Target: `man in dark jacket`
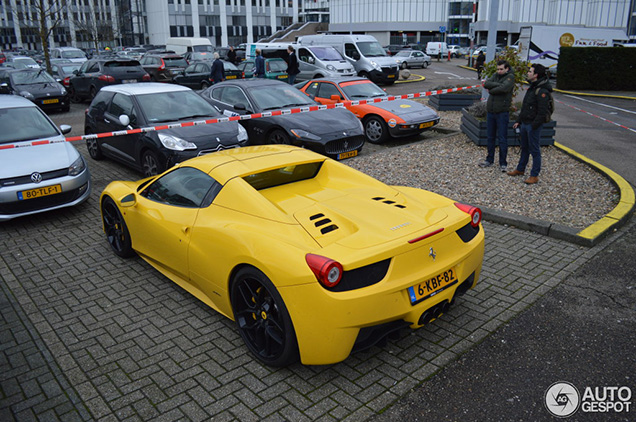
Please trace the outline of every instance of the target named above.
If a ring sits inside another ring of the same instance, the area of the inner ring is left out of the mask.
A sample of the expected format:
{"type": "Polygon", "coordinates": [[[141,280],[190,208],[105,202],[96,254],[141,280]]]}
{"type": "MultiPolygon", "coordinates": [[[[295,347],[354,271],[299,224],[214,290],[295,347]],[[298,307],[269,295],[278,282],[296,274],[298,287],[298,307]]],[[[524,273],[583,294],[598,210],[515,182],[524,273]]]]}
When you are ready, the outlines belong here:
{"type": "Polygon", "coordinates": [[[217,51],[213,55],[214,60],[211,69],[211,73],[210,77],[214,84],[221,82],[225,79],[224,68],[223,64],[217,51]]]}
{"type": "Polygon", "coordinates": [[[255,60],[255,65],[254,76],[258,78],[265,78],[265,59],[262,57],[260,49],[256,49],[255,52],[256,55],[255,60]]]}
{"type": "Polygon", "coordinates": [[[293,46],[289,45],[287,49],[288,53],[288,65],[287,69],[288,79],[289,84],[294,84],[295,80],[297,74],[300,73],[298,61],[296,56],[294,50],[293,46]]]}
{"type": "Polygon", "coordinates": [[[480,50],[476,59],[475,67],[477,70],[477,79],[481,79],[481,74],[483,70],[485,62],[486,57],[483,51],[481,50],[480,50]]]}
{"type": "Polygon", "coordinates": [[[485,160],[478,165],[481,167],[489,167],[493,165],[496,145],[498,142],[499,148],[499,167],[502,172],[507,171],[507,153],[508,147],[507,136],[509,117],[509,111],[512,101],[512,97],[515,84],[515,77],[509,63],[503,59],[497,62],[496,73],[484,83],[484,88],[488,90],[489,96],[487,102],[487,156],[485,160]]]}
{"type": "Polygon", "coordinates": [[[515,176],[524,175],[526,167],[529,161],[529,156],[532,155],[532,166],[529,178],[525,180],[525,184],[534,184],[538,182],[538,178],[541,168],[541,161],[540,138],[542,128],[549,113],[549,105],[552,88],[547,77],[545,67],[540,64],[532,64],[527,74],[527,79],[530,85],[525,95],[519,117],[513,128],[520,128],[520,134],[521,152],[519,162],[515,170],[506,173],[511,176],[515,176]]]}
{"type": "Polygon", "coordinates": [[[228,61],[234,64],[236,64],[236,62],[237,56],[233,46],[230,46],[228,51],[227,56],[228,61]]]}

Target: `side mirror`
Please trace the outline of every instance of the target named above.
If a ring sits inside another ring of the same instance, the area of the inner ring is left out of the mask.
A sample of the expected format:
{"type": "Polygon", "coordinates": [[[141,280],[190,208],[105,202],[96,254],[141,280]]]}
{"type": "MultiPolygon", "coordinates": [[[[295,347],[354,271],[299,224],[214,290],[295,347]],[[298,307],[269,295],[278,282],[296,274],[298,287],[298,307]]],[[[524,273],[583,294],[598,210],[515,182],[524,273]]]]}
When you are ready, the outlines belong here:
{"type": "Polygon", "coordinates": [[[75,75],[76,75],[80,72],[79,71],[78,69],[74,69],[72,73],[75,75]]]}
{"type": "Polygon", "coordinates": [[[62,134],[66,134],[72,131],[72,126],[64,124],[60,126],[60,131],[61,129],[62,134]]]}
{"type": "Polygon", "coordinates": [[[356,53],[353,53],[352,58],[357,61],[358,60],[360,59],[360,54],[358,52],[354,52],[356,53]]]}
{"type": "Polygon", "coordinates": [[[120,205],[123,207],[130,207],[135,205],[136,203],[136,197],[134,193],[130,193],[132,194],[127,195],[120,199],[120,205]]]}
{"type": "Polygon", "coordinates": [[[331,94],[330,99],[333,101],[337,102],[341,101],[341,97],[338,95],[334,95],[336,94],[332,95],[331,94]]]}
{"type": "Polygon", "coordinates": [[[309,64],[313,64],[315,63],[315,59],[312,57],[308,57],[308,60],[307,60],[309,64]]]}
{"type": "Polygon", "coordinates": [[[130,119],[128,115],[123,114],[119,116],[119,120],[122,125],[125,126],[129,126],[130,122],[130,119]]]}

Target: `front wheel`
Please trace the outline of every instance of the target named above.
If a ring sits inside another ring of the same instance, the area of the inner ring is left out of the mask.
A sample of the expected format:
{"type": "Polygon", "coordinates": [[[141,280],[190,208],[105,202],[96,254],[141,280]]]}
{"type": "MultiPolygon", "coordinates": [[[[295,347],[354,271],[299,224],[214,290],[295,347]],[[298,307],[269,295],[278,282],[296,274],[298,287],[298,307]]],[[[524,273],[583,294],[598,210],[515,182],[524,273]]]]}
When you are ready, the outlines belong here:
{"type": "Polygon", "coordinates": [[[386,123],[380,118],[376,116],[369,116],[364,122],[364,127],[365,135],[368,141],[373,144],[380,144],[384,142],[388,137],[388,129],[386,123]]]}
{"type": "Polygon", "coordinates": [[[290,143],[288,135],[282,130],[278,129],[275,129],[269,134],[267,139],[269,144],[288,144],[290,143]]]}
{"type": "Polygon", "coordinates": [[[141,160],[142,170],[144,177],[149,177],[154,176],[164,171],[164,166],[160,164],[157,154],[150,150],[146,150],[142,155],[141,160]]]}
{"type": "Polygon", "coordinates": [[[402,62],[401,67],[401,69],[407,69],[408,66],[406,62],[402,62]]]}
{"type": "Polygon", "coordinates": [[[128,258],[136,255],[131,245],[131,238],[122,215],[114,201],[110,197],[106,196],[102,202],[102,216],[104,228],[106,234],[107,240],[115,254],[123,258],[128,258]]]}
{"type": "Polygon", "coordinates": [[[231,287],[231,301],[234,317],[239,329],[240,334],[251,353],[264,364],[275,367],[287,366],[297,361],[299,357],[298,346],[292,322],[283,300],[276,288],[264,273],[252,267],[247,267],[240,270],[233,279],[231,287]]]}
{"type": "MultiPolygon", "coordinates": [[[[97,160],[102,160],[104,157],[100,147],[96,138],[94,139],[86,139],[86,144],[88,152],[92,159],[97,160]]],[[[85,134],[88,135],[93,133],[92,129],[86,128],[85,130],[85,134]]]]}
{"type": "Polygon", "coordinates": [[[69,91],[69,95],[71,102],[76,103],[81,103],[83,99],[82,98],[77,92],[74,86],[72,85],[70,85],[68,91],[69,91]]]}

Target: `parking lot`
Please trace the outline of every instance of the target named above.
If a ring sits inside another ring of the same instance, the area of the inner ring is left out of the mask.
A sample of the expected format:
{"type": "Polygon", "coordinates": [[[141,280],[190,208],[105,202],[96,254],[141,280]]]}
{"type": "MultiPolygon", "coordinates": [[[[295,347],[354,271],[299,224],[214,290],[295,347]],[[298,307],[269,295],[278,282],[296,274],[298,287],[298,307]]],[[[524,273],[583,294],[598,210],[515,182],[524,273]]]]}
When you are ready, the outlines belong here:
{"type": "MultiPolygon", "coordinates": [[[[87,159],[93,179],[92,197],[80,206],[13,220],[0,225],[0,269],[3,325],[1,330],[3,351],[1,420],[211,420],[366,420],[385,411],[411,390],[419,386],[528,307],[598,253],[606,242],[590,249],[506,226],[485,222],[486,251],[481,281],[439,320],[417,331],[404,332],[399,340],[352,356],[340,364],[316,367],[297,365],[277,370],[259,364],[249,354],[234,325],[154,270],[140,258],[125,260],[113,255],[101,229],[99,194],[110,181],[139,179],[139,174],[109,160],[91,161],[83,143],[76,143],[79,150],[87,159]]],[[[52,115],[54,121],[73,125],[72,135],[81,135],[84,105],[73,105],[70,112],[52,115]]],[[[391,90],[425,91],[436,84],[432,77],[415,88],[396,85],[391,90]]],[[[537,409],[526,417],[528,421],[546,417],[542,409],[537,409]]],[[[434,75],[434,65],[423,73],[434,75]]],[[[443,136],[440,131],[422,136],[443,136]]]]}

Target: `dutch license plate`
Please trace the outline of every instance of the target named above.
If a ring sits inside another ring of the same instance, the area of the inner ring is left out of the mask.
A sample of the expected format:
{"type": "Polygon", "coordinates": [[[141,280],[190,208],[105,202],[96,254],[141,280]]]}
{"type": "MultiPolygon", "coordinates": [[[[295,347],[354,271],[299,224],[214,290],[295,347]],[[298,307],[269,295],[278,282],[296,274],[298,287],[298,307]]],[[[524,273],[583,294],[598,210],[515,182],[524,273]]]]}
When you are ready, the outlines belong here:
{"type": "Polygon", "coordinates": [[[59,99],[45,99],[47,100],[42,100],[42,104],[49,104],[58,103],[59,101],[59,99]]]}
{"type": "Polygon", "coordinates": [[[348,158],[357,156],[358,151],[357,150],[353,150],[353,151],[346,152],[344,153],[340,153],[338,156],[338,160],[340,160],[348,158]]]}
{"type": "Polygon", "coordinates": [[[226,79],[235,79],[238,77],[235,75],[229,75],[231,76],[227,76],[226,79]]]}
{"type": "Polygon", "coordinates": [[[395,78],[395,75],[394,74],[390,74],[386,77],[391,78],[395,78]]]}
{"type": "Polygon", "coordinates": [[[281,79],[287,79],[288,77],[288,75],[280,75],[276,78],[281,79]]]}
{"type": "Polygon", "coordinates": [[[407,289],[412,306],[413,305],[425,299],[432,297],[446,289],[457,283],[457,274],[455,268],[451,268],[434,277],[407,289]]]}
{"type": "Polygon", "coordinates": [[[19,200],[23,200],[32,199],[40,197],[45,196],[61,193],[62,189],[60,184],[55,185],[47,186],[29,190],[22,191],[17,194],[19,200]]]}
{"type": "Polygon", "coordinates": [[[428,122],[420,124],[419,128],[421,129],[431,127],[434,125],[434,121],[430,121],[432,122],[428,122]]]}
{"type": "Polygon", "coordinates": [[[126,84],[127,83],[135,83],[138,81],[135,79],[129,79],[125,80],[122,80],[122,83],[126,84]]]}

